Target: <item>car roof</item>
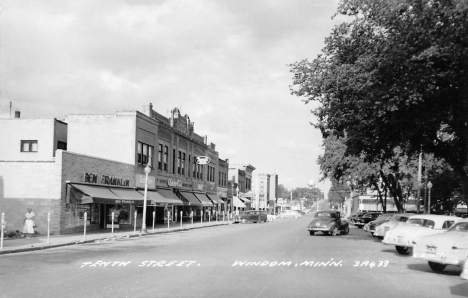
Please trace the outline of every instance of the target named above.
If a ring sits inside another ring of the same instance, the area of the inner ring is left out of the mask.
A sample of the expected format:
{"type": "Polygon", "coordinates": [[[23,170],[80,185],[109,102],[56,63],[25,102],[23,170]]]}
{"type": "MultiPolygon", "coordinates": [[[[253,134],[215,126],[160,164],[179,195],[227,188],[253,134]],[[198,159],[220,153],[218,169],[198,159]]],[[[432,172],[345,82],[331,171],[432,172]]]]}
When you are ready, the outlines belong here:
{"type": "Polygon", "coordinates": [[[461,219],[460,217],[444,215],[436,215],[430,214],[426,214],[424,215],[415,215],[410,218],[413,219],[418,219],[418,218],[434,220],[446,220],[461,219]]]}
{"type": "Polygon", "coordinates": [[[326,212],[333,213],[340,212],[336,210],[321,210],[316,212],[326,212]]]}

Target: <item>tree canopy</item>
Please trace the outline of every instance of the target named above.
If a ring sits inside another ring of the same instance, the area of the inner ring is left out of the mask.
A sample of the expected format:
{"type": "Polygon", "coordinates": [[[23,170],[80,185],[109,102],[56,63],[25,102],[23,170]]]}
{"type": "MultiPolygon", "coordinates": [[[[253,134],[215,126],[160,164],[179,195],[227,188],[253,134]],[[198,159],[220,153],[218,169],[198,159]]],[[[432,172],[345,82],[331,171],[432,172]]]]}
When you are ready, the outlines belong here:
{"type": "Polygon", "coordinates": [[[337,14],[348,16],[350,21],[337,25],[326,40],[322,53],[312,61],[306,59],[290,65],[294,78],[294,84],[291,88],[291,93],[304,98],[304,102],[317,101],[322,105],[313,111],[317,118],[316,127],[320,128],[324,137],[331,135],[342,137],[346,135],[346,149],[350,156],[363,156],[369,161],[391,159],[397,147],[408,156],[416,156],[421,149],[445,160],[461,179],[464,186],[465,201],[468,202],[468,83],[468,2],[464,0],[411,0],[407,1],[389,0],[343,0],[339,3],[337,14]]]}

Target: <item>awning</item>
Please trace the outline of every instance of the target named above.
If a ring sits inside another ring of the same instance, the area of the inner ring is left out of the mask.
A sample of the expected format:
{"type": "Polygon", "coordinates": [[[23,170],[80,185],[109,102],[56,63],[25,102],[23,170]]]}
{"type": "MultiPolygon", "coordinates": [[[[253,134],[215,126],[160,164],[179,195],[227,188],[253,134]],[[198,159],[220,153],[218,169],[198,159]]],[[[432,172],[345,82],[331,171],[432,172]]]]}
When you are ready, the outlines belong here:
{"type": "Polygon", "coordinates": [[[251,200],[245,197],[239,197],[240,200],[245,203],[251,203],[251,200]]]}
{"type": "Polygon", "coordinates": [[[237,197],[233,197],[233,206],[235,207],[244,208],[247,206],[237,197]]]}
{"type": "Polygon", "coordinates": [[[242,194],[241,192],[241,197],[247,198],[251,198],[255,197],[255,193],[251,191],[247,191],[249,192],[242,194]]]}
{"type": "Polygon", "coordinates": [[[185,192],[181,191],[180,193],[184,199],[186,199],[189,203],[190,206],[203,206],[203,205],[192,192],[185,192]]]}
{"type": "Polygon", "coordinates": [[[74,204],[104,203],[105,204],[143,204],[144,199],[142,195],[135,190],[131,189],[127,189],[115,188],[99,186],[83,185],[77,184],[70,184],[69,201],[74,204]]]}
{"type": "Polygon", "coordinates": [[[224,201],[217,196],[218,195],[206,194],[208,198],[212,201],[213,201],[214,204],[224,204],[224,201]]]}
{"type": "MultiPolygon", "coordinates": [[[[161,190],[155,191],[147,191],[147,204],[154,205],[164,204],[177,205],[181,205],[184,203],[174,195],[174,197],[171,196],[167,194],[167,193],[160,189],[161,190]]],[[[139,191],[144,197],[144,191],[139,191]]],[[[170,192],[173,194],[171,190],[170,192]]]]}
{"type": "Polygon", "coordinates": [[[213,204],[206,195],[205,193],[198,193],[194,192],[194,194],[197,198],[203,205],[204,206],[208,207],[212,207],[213,205],[213,204]]]}

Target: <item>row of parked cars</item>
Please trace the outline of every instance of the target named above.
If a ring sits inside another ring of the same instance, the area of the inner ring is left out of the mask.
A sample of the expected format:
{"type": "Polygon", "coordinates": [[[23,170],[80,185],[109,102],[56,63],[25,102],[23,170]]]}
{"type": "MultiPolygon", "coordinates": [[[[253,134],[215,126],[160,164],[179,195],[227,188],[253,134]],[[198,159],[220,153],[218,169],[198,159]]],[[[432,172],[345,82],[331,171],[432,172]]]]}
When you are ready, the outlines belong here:
{"type": "Polygon", "coordinates": [[[441,272],[449,265],[458,266],[464,268],[460,278],[468,279],[468,219],[464,219],[460,217],[444,215],[420,214],[403,213],[397,214],[384,214],[377,212],[370,212],[366,213],[356,213],[349,217],[349,221],[359,228],[363,228],[364,230],[381,239],[383,244],[388,245],[395,246],[396,251],[400,254],[407,254],[412,252],[415,259],[427,261],[430,268],[436,272],[441,272]]]}
{"type": "Polygon", "coordinates": [[[270,214],[266,211],[260,210],[246,210],[248,211],[243,211],[237,215],[234,216],[234,223],[242,223],[251,222],[255,223],[270,222],[278,218],[298,218],[303,216],[307,212],[300,210],[285,210],[277,215],[275,214],[270,214]]]}

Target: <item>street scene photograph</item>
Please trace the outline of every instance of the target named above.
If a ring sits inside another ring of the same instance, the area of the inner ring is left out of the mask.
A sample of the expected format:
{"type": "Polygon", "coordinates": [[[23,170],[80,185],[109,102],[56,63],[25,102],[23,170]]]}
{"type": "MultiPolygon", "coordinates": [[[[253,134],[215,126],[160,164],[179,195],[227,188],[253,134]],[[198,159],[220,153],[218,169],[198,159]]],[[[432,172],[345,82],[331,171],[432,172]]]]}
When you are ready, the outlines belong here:
{"type": "Polygon", "coordinates": [[[0,298],[35,297],[335,297],[358,298],[367,297],[468,297],[468,0],[460,0],[79,0],[4,0],[0,4],[0,298]]]}

